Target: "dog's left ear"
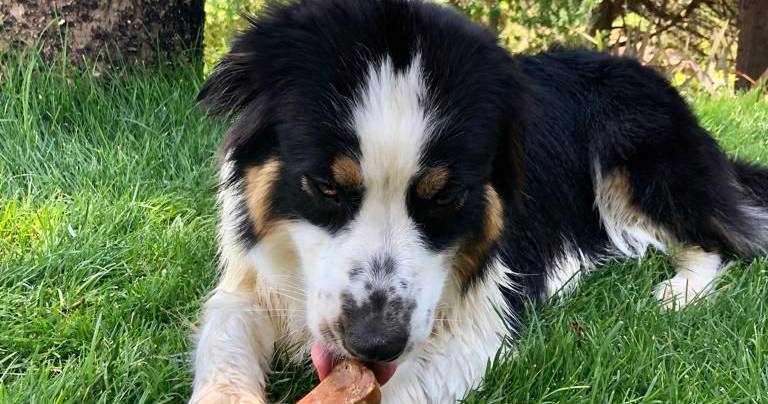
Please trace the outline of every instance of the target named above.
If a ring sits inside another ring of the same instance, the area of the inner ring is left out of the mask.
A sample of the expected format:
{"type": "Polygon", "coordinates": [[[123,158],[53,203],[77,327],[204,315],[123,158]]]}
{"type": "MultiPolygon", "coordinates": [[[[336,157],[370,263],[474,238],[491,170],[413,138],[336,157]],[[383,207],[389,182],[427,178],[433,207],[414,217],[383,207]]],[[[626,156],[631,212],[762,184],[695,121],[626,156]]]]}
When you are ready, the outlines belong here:
{"type": "Polygon", "coordinates": [[[513,63],[507,77],[504,101],[505,109],[501,119],[497,152],[494,162],[493,172],[492,176],[494,185],[502,197],[509,201],[513,201],[518,208],[522,203],[521,198],[525,183],[525,150],[528,110],[530,104],[527,100],[527,91],[523,84],[526,80],[513,63]]]}

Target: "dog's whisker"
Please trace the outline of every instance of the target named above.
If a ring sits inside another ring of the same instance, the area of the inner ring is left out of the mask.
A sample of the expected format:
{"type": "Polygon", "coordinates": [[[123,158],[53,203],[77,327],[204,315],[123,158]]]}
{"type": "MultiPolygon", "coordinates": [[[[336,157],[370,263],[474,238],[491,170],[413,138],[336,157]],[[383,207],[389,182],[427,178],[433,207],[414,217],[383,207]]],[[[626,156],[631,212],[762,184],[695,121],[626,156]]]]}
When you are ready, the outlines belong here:
{"type": "Polygon", "coordinates": [[[306,297],[307,296],[298,295],[300,296],[295,296],[285,292],[276,290],[273,290],[270,292],[280,297],[283,297],[298,303],[304,303],[305,301],[304,297],[306,297]]]}

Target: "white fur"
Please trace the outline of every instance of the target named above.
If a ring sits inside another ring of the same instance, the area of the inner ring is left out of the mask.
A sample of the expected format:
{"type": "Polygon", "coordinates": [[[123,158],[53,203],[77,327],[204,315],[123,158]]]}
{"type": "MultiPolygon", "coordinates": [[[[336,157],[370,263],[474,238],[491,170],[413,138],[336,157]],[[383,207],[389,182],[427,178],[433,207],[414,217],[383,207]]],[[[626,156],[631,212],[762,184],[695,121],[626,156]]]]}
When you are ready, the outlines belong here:
{"type": "Polygon", "coordinates": [[[681,309],[695,300],[705,297],[713,291],[715,280],[725,270],[720,254],[707,252],[697,247],[681,249],[674,256],[677,268],[676,275],[670,279],[660,283],[655,290],[655,294],[662,304],[663,309],[681,309]]]}
{"type": "Polygon", "coordinates": [[[303,323],[301,293],[295,296],[299,286],[288,286],[288,281],[295,279],[285,270],[294,266],[293,246],[287,243],[285,233],[278,229],[251,251],[246,252],[237,238],[237,229],[240,212],[238,208],[242,197],[242,182],[223,186],[234,167],[227,157],[221,169],[221,188],[218,199],[221,216],[219,224],[219,245],[221,276],[219,283],[205,304],[201,327],[198,332],[194,355],[195,377],[191,403],[209,403],[233,400],[255,403],[265,402],[264,390],[270,361],[276,342],[283,340],[289,345],[302,338],[303,323]],[[267,275],[280,273],[279,281],[267,275]]]}
{"type": "Polygon", "coordinates": [[[500,349],[504,340],[510,336],[510,331],[503,320],[504,316],[512,318],[501,289],[514,290],[515,285],[510,284],[510,270],[497,259],[488,268],[487,277],[472,287],[465,296],[460,296],[461,290],[460,281],[455,277],[450,278],[445,287],[444,297],[440,302],[441,314],[435,325],[435,332],[420,351],[414,353],[399,367],[392,380],[382,388],[383,403],[451,403],[463,398],[466,393],[480,382],[488,363],[500,349]]]}
{"type": "Polygon", "coordinates": [[[668,245],[665,232],[630,206],[630,201],[626,198],[628,189],[624,189],[626,179],[620,178],[621,173],[613,173],[608,177],[604,177],[599,161],[595,161],[593,165],[593,172],[595,187],[595,205],[598,210],[604,228],[615,250],[621,255],[632,257],[643,257],[650,246],[664,252],[668,245]]]}
{"type": "MultiPolygon", "coordinates": [[[[720,255],[713,252],[707,252],[696,246],[683,245],[663,229],[631,206],[628,197],[630,191],[621,173],[613,173],[608,177],[603,177],[599,161],[594,162],[595,202],[605,229],[614,248],[619,254],[631,257],[642,257],[650,245],[660,250],[672,252],[677,268],[676,275],[656,286],[655,294],[662,304],[662,310],[680,309],[688,304],[709,294],[714,286],[714,281],[725,268],[720,255]]],[[[756,217],[761,213],[747,210],[751,214],[756,217]]]]}
{"type": "MultiPolygon", "coordinates": [[[[301,266],[306,280],[308,305],[307,320],[310,330],[320,339],[320,328],[336,322],[339,318],[342,294],[350,294],[358,304],[364,302],[371,292],[364,287],[369,284],[373,290],[394,291],[395,296],[417,303],[411,318],[409,347],[420,345],[429,334],[432,326],[430,315],[440,297],[441,288],[433,286],[442,284],[450,268],[449,253],[432,253],[423,244],[417,226],[409,216],[406,205],[406,196],[412,180],[421,168],[420,161],[422,150],[431,133],[431,119],[422,102],[426,91],[421,72],[420,58],[416,56],[409,67],[401,72],[396,71],[389,57],[369,67],[365,83],[353,101],[351,118],[349,124],[359,140],[360,148],[359,158],[365,191],[359,212],[343,230],[334,235],[307,223],[295,223],[290,232],[296,244],[300,246],[301,266]],[[390,273],[369,270],[371,262],[387,256],[395,262],[395,270],[390,273]],[[350,272],[355,266],[365,269],[356,280],[350,279],[350,272]]],[[[343,347],[330,341],[323,341],[331,348],[343,353],[343,347]]]]}
{"type": "Polygon", "coordinates": [[[591,258],[586,256],[581,250],[572,247],[566,242],[562,254],[555,258],[551,266],[547,271],[548,274],[545,293],[548,299],[558,294],[566,294],[575,288],[579,279],[584,272],[594,268],[595,263],[591,258]]]}
{"type": "Polygon", "coordinates": [[[364,178],[367,184],[376,185],[376,191],[386,195],[380,196],[401,196],[408,183],[420,167],[419,160],[424,145],[431,136],[431,118],[422,105],[427,92],[422,76],[421,58],[417,55],[413,59],[411,65],[403,72],[397,72],[388,56],[379,64],[370,64],[366,83],[354,101],[351,128],[360,140],[361,162],[364,178]]]}
{"type": "MultiPolygon", "coordinates": [[[[236,230],[242,183],[238,183],[222,187],[217,198],[221,214],[219,225],[219,239],[220,265],[223,272],[222,280],[205,305],[201,328],[198,333],[194,355],[195,377],[191,402],[198,403],[214,402],[229,397],[248,398],[255,402],[264,402],[264,387],[269,358],[272,353],[275,331],[270,318],[262,314],[249,297],[239,292],[239,285],[252,269],[236,238],[236,230]]],[[[224,184],[234,168],[228,157],[220,170],[220,182],[224,184]]]]}
{"type": "Polygon", "coordinates": [[[237,237],[239,224],[242,218],[243,212],[239,211],[238,207],[243,203],[243,181],[241,180],[233,184],[226,185],[234,170],[234,165],[231,159],[231,153],[227,153],[225,157],[219,173],[220,190],[217,196],[217,201],[220,213],[218,229],[218,243],[220,259],[219,264],[219,268],[226,274],[231,271],[226,270],[230,263],[229,260],[234,259],[241,259],[245,253],[242,248],[237,237]]]}
{"type": "MultiPolygon", "coordinates": [[[[376,287],[386,290],[392,286],[400,297],[413,301],[417,304],[411,317],[409,347],[418,346],[428,337],[432,327],[431,315],[441,295],[441,288],[433,286],[442,284],[450,270],[450,251],[435,253],[428,250],[421,240],[421,235],[407,211],[406,197],[412,181],[421,168],[420,158],[432,134],[432,118],[424,106],[426,91],[420,56],[416,54],[408,68],[401,72],[396,72],[390,57],[385,57],[379,66],[370,65],[366,84],[354,103],[352,127],[360,142],[360,160],[366,193],[358,215],[350,225],[345,244],[358,256],[353,258],[365,262],[376,256],[388,256],[393,258],[396,265],[395,271],[383,277],[368,273],[367,280],[376,287]],[[407,284],[407,288],[400,288],[401,283],[407,284]]],[[[359,301],[365,297],[360,288],[364,282],[349,286],[359,301]]]]}
{"type": "Polygon", "coordinates": [[[267,373],[270,359],[274,350],[275,330],[269,316],[247,296],[217,291],[206,303],[202,327],[199,333],[194,362],[195,368],[194,393],[190,401],[194,403],[216,402],[226,397],[246,398],[256,402],[264,402],[266,398],[264,394],[267,373]]]}

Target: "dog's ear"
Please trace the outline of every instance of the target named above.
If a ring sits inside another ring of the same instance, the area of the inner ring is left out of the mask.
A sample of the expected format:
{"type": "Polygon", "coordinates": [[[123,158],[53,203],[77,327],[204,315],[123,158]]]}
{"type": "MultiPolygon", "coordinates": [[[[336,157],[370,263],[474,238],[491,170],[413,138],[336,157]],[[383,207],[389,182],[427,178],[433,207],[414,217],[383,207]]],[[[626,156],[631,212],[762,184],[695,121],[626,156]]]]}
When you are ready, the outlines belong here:
{"type": "Polygon", "coordinates": [[[274,18],[268,13],[258,19],[247,18],[250,24],[249,28],[239,34],[228,53],[218,62],[198,93],[197,104],[210,114],[221,115],[231,118],[231,123],[220,152],[221,161],[227,156],[242,165],[258,164],[275,155],[278,148],[275,111],[280,80],[286,70],[281,62],[283,49],[280,30],[269,25],[274,18]]]}
{"type": "Polygon", "coordinates": [[[505,129],[505,137],[499,151],[499,160],[504,161],[502,169],[506,171],[509,182],[508,186],[517,199],[525,186],[525,159],[524,155],[525,141],[525,125],[521,118],[523,117],[517,117],[515,121],[507,123],[505,129]]]}
{"type": "Polygon", "coordinates": [[[211,115],[222,115],[232,119],[219,153],[220,164],[226,159],[236,162],[236,167],[228,181],[237,180],[244,166],[260,164],[276,154],[279,147],[274,115],[273,80],[266,79],[270,77],[275,78],[275,72],[265,60],[270,56],[262,41],[258,41],[258,34],[255,27],[243,33],[234,43],[231,51],[221,59],[203,85],[197,97],[197,104],[211,115]]]}
{"type": "Polygon", "coordinates": [[[256,97],[258,92],[256,72],[252,65],[253,60],[247,54],[239,53],[233,50],[221,59],[203,85],[197,96],[197,105],[202,107],[208,112],[215,115],[234,115],[238,113],[256,97]]]}
{"type": "Polygon", "coordinates": [[[501,196],[505,199],[514,203],[517,208],[522,206],[522,197],[526,179],[525,149],[529,103],[522,73],[512,64],[507,80],[505,103],[505,109],[500,126],[500,134],[496,156],[493,169],[493,182],[501,196]]]}
{"type": "Polygon", "coordinates": [[[230,50],[216,65],[198,93],[197,104],[211,114],[233,116],[239,114],[255,100],[265,100],[269,98],[269,92],[283,68],[278,62],[281,58],[281,36],[285,36],[274,24],[273,11],[268,6],[258,18],[243,14],[242,16],[249,24],[248,28],[240,32],[233,42],[230,50]]]}

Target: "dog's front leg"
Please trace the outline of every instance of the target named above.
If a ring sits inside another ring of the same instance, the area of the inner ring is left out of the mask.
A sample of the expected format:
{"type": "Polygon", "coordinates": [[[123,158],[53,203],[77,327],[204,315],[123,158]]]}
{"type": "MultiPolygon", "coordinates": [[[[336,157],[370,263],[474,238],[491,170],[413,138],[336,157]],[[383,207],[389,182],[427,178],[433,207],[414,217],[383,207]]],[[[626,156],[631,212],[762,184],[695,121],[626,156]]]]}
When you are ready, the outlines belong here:
{"type": "Polygon", "coordinates": [[[191,403],[266,403],[265,387],[269,366],[275,343],[275,328],[264,307],[260,307],[253,297],[243,293],[217,290],[206,303],[194,358],[195,380],[191,403]]]}

